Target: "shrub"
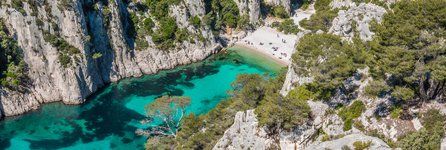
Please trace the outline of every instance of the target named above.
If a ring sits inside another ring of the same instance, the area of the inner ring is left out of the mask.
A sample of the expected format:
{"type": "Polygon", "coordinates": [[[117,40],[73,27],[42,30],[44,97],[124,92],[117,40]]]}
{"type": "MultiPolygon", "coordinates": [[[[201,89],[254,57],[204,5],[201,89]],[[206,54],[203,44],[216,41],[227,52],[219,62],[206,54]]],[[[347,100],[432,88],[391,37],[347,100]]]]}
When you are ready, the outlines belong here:
{"type": "Polygon", "coordinates": [[[307,103],[309,96],[298,91],[300,89],[294,89],[287,97],[281,98],[278,93],[272,95],[268,95],[261,103],[256,110],[256,114],[258,115],[259,123],[260,126],[266,126],[272,129],[278,129],[276,128],[288,130],[294,129],[293,128],[298,125],[301,125],[309,120],[310,116],[311,110],[307,103]]]}
{"type": "Polygon", "coordinates": [[[290,17],[288,12],[287,12],[283,6],[274,6],[272,10],[273,12],[272,14],[276,17],[281,18],[283,19],[288,18],[290,17]]]}
{"type": "Polygon", "coordinates": [[[201,25],[201,21],[199,17],[197,16],[193,16],[195,17],[190,18],[189,22],[195,27],[199,27],[201,25]]]}
{"type": "Polygon", "coordinates": [[[422,123],[424,127],[420,130],[416,132],[410,133],[402,137],[398,144],[401,148],[406,149],[440,149],[441,141],[443,139],[445,130],[444,127],[446,118],[443,114],[442,116],[438,110],[430,109],[432,110],[429,110],[425,113],[421,115],[422,117],[421,116],[422,123]]]}
{"type": "Polygon", "coordinates": [[[304,28],[310,30],[314,32],[320,30],[325,31],[323,32],[328,32],[329,28],[332,26],[332,22],[333,20],[337,15],[338,10],[321,10],[323,11],[318,11],[314,14],[308,19],[305,19],[299,22],[299,25],[304,28]]]}
{"type": "Polygon", "coordinates": [[[59,61],[64,68],[65,68],[69,67],[72,61],[71,58],[78,54],[80,54],[80,50],[71,45],[66,41],[65,40],[54,35],[48,32],[43,32],[44,36],[44,40],[49,43],[53,46],[57,48],[59,52],[59,56],[58,57],[59,61]]]}
{"type": "Polygon", "coordinates": [[[351,129],[352,128],[353,120],[359,117],[365,109],[365,105],[361,102],[363,101],[356,100],[358,101],[354,101],[350,106],[342,108],[341,109],[338,113],[339,116],[343,119],[344,123],[344,131],[347,131],[351,129]]]}
{"type": "Polygon", "coordinates": [[[413,90],[408,88],[404,87],[397,86],[394,90],[391,95],[392,95],[392,97],[396,98],[396,99],[405,101],[410,100],[415,96],[415,94],[413,90]]]}
{"type": "Polygon", "coordinates": [[[372,142],[370,141],[365,142],[359,141],[357,141],[353,143],[354,149],[355,150],[363,150],[367,149],[371,146],[372,142]]]}
{"type": "Polygon", "coordinates": [[[285,20],[278,25],[277,28],[280,32],[284,32],[286,34],[296,34],[301,31],[300,30],[297,25],[295,25],[293,20],[291,19],[287,19],[285,20]]]}
{"type": "Polygon", "coordinates": [[[369,96],[372,97],[376,97],[376,96],[380,97],[387,93],[390,89],[390,87],[384,82],[386,81],[380,80],[375,80],[371,82],[370,83],[365,89],[365,93],[369,96]]]}
{"type": "Polygon", "coordinates": [[[15,89],[25,80],[26,76],[26,65],[23,59],[23,50],[19,46],[16,40],[15,40],[10,36],[8,31],[3,21],[0,18],[0,85],[11,89],[15,89]]]}

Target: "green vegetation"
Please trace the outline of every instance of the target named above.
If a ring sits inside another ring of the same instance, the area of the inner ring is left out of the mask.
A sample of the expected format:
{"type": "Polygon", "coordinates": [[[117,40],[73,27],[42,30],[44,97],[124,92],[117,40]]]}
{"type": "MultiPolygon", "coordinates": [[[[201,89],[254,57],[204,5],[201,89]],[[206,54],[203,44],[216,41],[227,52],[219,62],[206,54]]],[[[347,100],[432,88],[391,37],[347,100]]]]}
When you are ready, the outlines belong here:
{"type": "Polygon", "coordinates": [[[96,54],[95,52],[92,56],[93,59],[98,59],[102,57],[102,53],[98,52],[96,54]]]}
{"type": "Polygon", "coordinates": [[[312,0],[301,0],[303,1],[299,1],[300,8],[298,9],[307,10],[312,2],[312,0]]]}
{"type": "Polygon", "coordinates": [[[274,6],[272,9],[272,14],[276,17],[284,19],[289,18],[290,16],[286,10],[283,6],[274,6]]]}
{"type": "MultiPolygon", "coordinates": [[[[147,8],[150,12],[150,16],[143,15],[148,11],[144,9],[139,9],[135,11],[130,12],[131,23],[132,23],[134,29],[129,30],[129,35],[135,39],[135,50],[146,50],[150,46],[147,41],[146,36],[151,36],[154,43],[158,49],[165,50],[170,50],[174,48],[179,43],[186,41],[193,43],[195,42],[195,38],[198,37],[198,40],[202,41],[205,39],[200,35],[195,35],[191,33],[186,29],[180,28],[177,24],[174,18],[169,15],[169,5],[178,5],[182,0],[145,0],[137,3],[143,8],[147,8]]],[[[189,23],[197,28],[201,27],[202,22],[198,16],[194,16],[190,18],[189,23]]]]}
{"type": "Polygon", "coordinates": [[[203,20],[209,26],[210,26],[213,30],[218,31],[226,28],[223,27],[231,28],[234,28],[238,26],[238,22],[240,18],[239,10],[236,3],[232,0],[207,0],[206,3],[210,9],[207,10],[207,14],[203,20]]]}
{"type": "Polygon", "coordinates": [[[192,25],[197,28],[201,26],[201,21],[199,17],[197,16],[193,16],[195,17],[190,18],[190,20],[189,20],[192,25]]]}
{"type": "Polygon", "coordinates": [[[23,1],[21,0],[11,0],[11,4],[14,9],[18,11],[23,15],[26,15],[26,11],[24,9],[23,1]]]}
{"type": "MultiPolygon", "coordinates": [[[[153,149],[155,144],[158,147],[188,149],[211,149],[221,137],[224,133],[226,129],[232,125],[235,114],[239,111],[243,111],[256,108],[261,109],[268,108],[267,104],[272,103],[280,97],[278,93],[284,80],[284,72],[273,80],[269,76],[253,75],[242,75],[238,76],[236,81],[232,85],[235,90],[234,90],[229,93],[233,96],[227,100],[223,101],[207,114],[199,116],[191,114],[183,118],[180,129],[175,138],[171,137],[163,136],[149,139],[146,145],[146,149],[153,149]]],[[[284,106],[291,105],[291,106],[281,109],[288,110],[281,114],[279,113],[276,118],[278,122],[301,123],[298,119],[293,120],[292,116],[286,117],[289,119],[284,120],[278,117],[286,114],[284,113],[301,114],[297,112],[305,112],[296,108],[308,106],[305,104],[296,106],[299,102],[296,97],[300,98],[304,98],[309,94],[305,93],[300,94],[282,102],[284,106]]],[[[265,120],[270,117],[267,115],[276,115],[275,111],[263,112],[259,120],[265,120]]]]}
{"type": "Polygon", "coordinates": [[[48,32],[44,31],[44,40],[49,43],[53,46],[59,50],[59,58],[58,56],[59,61],[64,68],[66,68],[70,66],[76,56],[76,55],[80,54],[80,50],[75,47],[71,45],[63,39],[59,37],[48,32]]]}
{"type": "Polygon", "coordinates": [[[352,76],[357,69],[364,66],[363,64],[369,61],[371,56],[366,51],[360,41],[356,40],[352,43],[342,41],[340,37],[331,34],[327,34],[308,34],[301,39],[298,46],[296,52],[292,57],[293,63],[297,64],[295,70],[305,76],[310,75],[314,77],[316,82],[307,85],[307,90],[314,92],[318,99],[323,100],[328,100],[334,93],[337,88],[344,86],[343,83],[348,77],[352,76]]]}
{"type": "Polygon", "coordinates": [[[425,112],[427,113],[422,114],[421,120],[424,127],[420,130],[416,132],[411,133],[403,137],[399,141],[399,146],[404,149],[440,149],[441,141],[443,139],[445,131],[446,116],[440,114],[439,110],[432,109],[425,112]]]}
{"type": "Polygon", "coordinates": [[[333,19],[337,16],[338,11],[337,9],[333,10],[332,10],[330,6],[331,0],[316,0],[315,5],[316,13],[311,16],[310,19],[305,19],[300,22],[299,21],[299,25],[306,29],[314,31],[322,30],[323,31],[328,32],[328,29],[331,27],[333,19]]]}
{"type": "Polygon", "coordinates": [[[370,81],[369,87],[368,85],[365,89],[366,94],[371,97],[379,96],[379,97],[383,96],[389,92],[390,88],[385,82],[384,80],[375,80],[371,82],[370,81]]]}
{"type": "Polygon", "coordinates": [[[297,125],[301,125],[309,120],[310,114],[310,109],[306,101],[311,98],[311,94],[303,88],[297,88],[291,92],[287,97],[281,97],[276,93],[271,93],[267,94],[263,101],[262,101],[260,106],[257,107],[256,112],[258,116],[260,126],[266,126],[272,129],[282,129],[289,130],[293,129],[297,125]]]}
{"type": "MultiPolygon", "coordinates": [[[[295,70],[303,75],[310,75],[314,77],[316,82],[306,85],[306,88],[317,96],[317,99],[328,100],[337,89],[344,89],[343,81],[352,76],[360,68],[370,67],[370,73],[374,80],[366,88],[366,93],[371,97],[389,95],[401,105],[405,105],[409,102],[419,102],[433,100],[446,94],[444,89],[446,80],[446,48],[442,40],[446,33],[446,27],[444,14],[446,14],[446,4],[441,0],[415,1],[403,0],[394,4],[393,10],[385,15],[381,24],[372,23],[372,29],[376,34],[374,40],[369,42],[361,42],[357,37],[353,38],[353,42],[348,42],[342,41],[338,36],[327,34],[308,34],[301,39],[296,52],[293,56],[293,61],[296,65],[295,70]]],[[[330,9],[328,0],[317,1],[315,6],[319,13],[326,11],[335,11],[330,9]]],[[[308,26],[315,27],[313,24],[308,26]]]]}
{"type": "Polygon", "coordinates": [[[158,98],[153,102],[145,106],[146,113],[150,120],[148,122],[149,124],[153,122],[160,121],[161,123],[160,125],[152,127],[148,129],[143,131],[138,129],[137,133],[138,133],[150,136],[162,136],[171,137],[175,138],[177,133],[180,128],[182,121],[181,121],[186,112],[185,108],[190,105],[190,98],[186,97],[168,96],[163,96],[158,98]]]}
{"type": "Polygon", "coordinates": [[[362,112],[365,111],[365,107],[363,103],[362,102],[357,100],[358,101],[354,101],[350,106],[342,108],[341,109],[338,113],[339,116],[343,119],[344,123],[344,131],[347,131],[351,129],[352,128],[353,120],[361,116],[362,112]]]}
{"type": "Polygon", "coordinates": [[[291,19],[287,19],[285,20],[280,23],[274,25],[274,27],[278,29],[280,32],[284,32],[286,34],[297,34],[300,30],[296,24],[293,23],[295,22],[291,19]]]}
{"type": "Polygon", "coordinates": [[[401,116],[400,115],[402,112],[403,111],[401,107],[397,106],[393,108],[390,114],[391,118],[393,119],[397,119],[401,116]]]}
{"type": "Polygon", "coordinates": [[[368,149],[371,145],[372,143],[371,141],[363,142],[361,141],[357,141],[353,143],[354,149],[355,150],[364,150],[368,149]]]}
{"type": "Polygon", "coordinates": [[[17,40],[13,39],[6,27],[3,21],[4,20],[0,20],[0,75],[0,85],[12,89],[16,89],[22,84],[26,77],[26,65],[23,59],[23,51],[18,45],[17,40]]]}
{"type": "Polygon", "coordinates": [[[428,101],[445,94],[445,90],[437,90],[445,87],[446,77],[446,48],[442,40],[446,34],[445,14],[446,10],[446,3],[441,0],[413,1],[404,0],[397,3],[393,6],[393,12],[385,15],[381,24],[374,24],[374,30],[377,36],[374,41],[370,42],[370,48],[375,58],[372,64],[370,65],[372,74],[375,79],[384,80],[388,83],[391,96],[396,99],[402,101],[412,101],[416,99],[423,101],[428,101]]]}

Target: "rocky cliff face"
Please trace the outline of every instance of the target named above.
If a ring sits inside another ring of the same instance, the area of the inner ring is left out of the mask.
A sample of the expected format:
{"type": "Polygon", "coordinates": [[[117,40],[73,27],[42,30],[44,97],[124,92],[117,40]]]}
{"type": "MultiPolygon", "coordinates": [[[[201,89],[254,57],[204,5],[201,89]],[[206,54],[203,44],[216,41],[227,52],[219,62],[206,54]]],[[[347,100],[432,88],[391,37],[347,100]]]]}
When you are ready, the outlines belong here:
{"type": "MultiPolygon", "coordinates": [[[[88,0],[74,0],[62,1],[54,0],[36,1],[31,3],[23,2],[23,8],[15,8],[11,0],[3,3],[0,9],[0,16],[6,23],[7,28],[11,31],[24,53],[24,60],[27,65],[27,73],[29,80],[21,92],[0,87],[0,116],[10,116],[17,115],[36,108],[43,103],[62,101],[67,104],[78,104],[84,102],[88,96],[107,83],[116,81],[126,77],[134,77],[157,72],[162,69],[169,69],[181,65],[201,60],[218,51],[221,47],[211,32],[203,27],[199,29],[191,26],[186,19],[191,15],[205,16],[203,1],[186,0],[181,2],[178,6],[172,4],[171,9],[182,9],[170,15],[178,21],[179,26],[187,28],[190,32],[200,34],[206,39],[205,41],[183,42],[176,45],[176,49],[167,51],[158,49],[154,46],[139,51],[134,49],[134,42],[127,33],[129,32],[129,6],[133,3],[127,3],[121,0],[115,0],[105,3],[88,0]],[[63,53],[61,47],[56,46],[45,39],[49,34],[55,35],[81,52],[78,54],[72,55],[68,66],[64,67],[59,58],[63,53]]],[[[148,44],[152,43],[150,35],[146,37],[148,44]]]]}
{"type": "Polygon", "coordinates": [[[272,138],[268,136],[266,131],[262,128],[257,126],[258,125],[258,121],[255,114],[254,115],[254,110],[249,110],[245,112],[237,112],[234,119],[234,124],[227,130],[222,138],[218,142],[213,149],[215,150],[234,149],[254,149],[258,150],[270,148],[275,145],[272,138]]]}
{"type": "Polygon", "coordinates": [[[345,1],[341,1],[339,2],[335,1],[331,4],[333,8],[348,7],[350,8],[347,10],[340,10],[337,17],[333,20],[333,24],[329,31],[329,32],[333,34],[338,35],[350,41],[357,33],[361,39],[365,41],[371,41],[374,33],[370,31],[369,27],[370,21],[375,21],[379,23],[381,19],[386,12],[385,8],[369,3],[362,3],[356,6],[356,4],[351,2],[345,1]]]}
{"type": "Polygon", "coordinates": [[[260,6],[261,0],[238,0],[234,1],[236,2],[240,11],[240,14],[244,15],[248,15],[250,23],[254,25],[258,25],[260,22],[260,6]]]}

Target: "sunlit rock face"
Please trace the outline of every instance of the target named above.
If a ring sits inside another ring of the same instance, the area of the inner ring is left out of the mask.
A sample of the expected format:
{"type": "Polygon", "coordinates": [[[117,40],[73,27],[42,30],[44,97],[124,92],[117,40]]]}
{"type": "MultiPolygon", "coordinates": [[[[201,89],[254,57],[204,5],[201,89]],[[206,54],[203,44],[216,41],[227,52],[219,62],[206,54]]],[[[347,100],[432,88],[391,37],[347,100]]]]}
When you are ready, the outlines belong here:
{"type": "MultiPolygon", "coordinates": [[[[170,15],[176,19],[179,27],[185,28],[193,33],[202,35],[205,40],[187,41],[177,44],[175,49],[167,51],[151,46],[143,50],[135,50],[135,42],[129,34],[131,27],[129,23],[132,3],[127,3],[121,0],[114,0],[107,3],[79,0],[69,1],[72,3],[64,4],[56,0],[47,0],[46,3],[38,1],[32,4],[24,1],[23,6],[24,14],[9,5],[3,4],[0,8],[0,18],[3,19],[8,29],[18,42],[19,46],[23,49],[24,59],[27,65],[27,74],[29,79],[21,91],[10,90],[6,88],[0,87],[0,116],[11,116],[20,114],[39,107],[43,103],[62,101],[67,104],[79,104],[84,102],[87,97],[107,83],[128,77],[136,77],[146,74],[152,74],[164,69],[170,69],[176,66],[187,64],[201,60],[218,51],[221,47],[210,30],[204,27],[196,28],[189,24],[188,17],[197,16],[201,18],[206,14],[203,1],[185,0],[176,5],[169,6],[172,10],[179,9],[170,15]],[[70,45],[80,50],[80,54],[76,54],[68,67],[63,67],[59,60],[61,50],[44,40],[47,33],[56,34],[70,45]],[[93,54],[101,53],[100,58],[93,58],[93,54]],[[110,13],[105,15],[105,11],[110,13]]],[[[152,43],[150,35],[146,37],[148,44],[152,43]]]]}

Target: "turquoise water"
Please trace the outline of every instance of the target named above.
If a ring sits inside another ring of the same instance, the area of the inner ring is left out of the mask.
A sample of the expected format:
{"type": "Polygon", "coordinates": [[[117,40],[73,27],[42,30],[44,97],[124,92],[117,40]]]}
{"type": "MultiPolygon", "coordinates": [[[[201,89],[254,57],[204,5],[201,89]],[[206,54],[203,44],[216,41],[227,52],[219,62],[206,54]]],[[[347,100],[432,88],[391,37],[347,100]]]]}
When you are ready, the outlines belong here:
{"type": "Polygon", "coordinates": [[[227,91],[231,89],[230,83],[234,81],[237,75],[245,73],[254,74],[274,73],[278,70],[271,69],[271,64],[266,64],[249,62],[247,58],[256,57],[255,55],[241,56],[233,52],[226,54],[220,54],[200,63],[193,64],[168,71],[163,71],[155,75],[149,75],[139,78],[125,79],[117,83],[111,84],[90,97],[88,101],[82,105],[71,106],[60,103],[45,104],[37,110],[18,117],[8,118],[0,122],[0,149],[20,150],[33,149],[64,149],[68,150],[75,149],[143,149],[146,137],[134,135],[135,130],[148,126],[140,123],[145,117],[144,105],[148,104],[161,95],[187,96],[191,98],[191,104],[187,108],[187,113],[203,114],[215,107],[219,102],[227,97],[227,91]]]}

